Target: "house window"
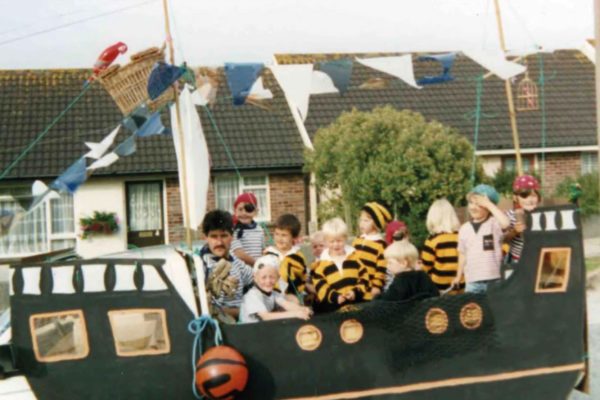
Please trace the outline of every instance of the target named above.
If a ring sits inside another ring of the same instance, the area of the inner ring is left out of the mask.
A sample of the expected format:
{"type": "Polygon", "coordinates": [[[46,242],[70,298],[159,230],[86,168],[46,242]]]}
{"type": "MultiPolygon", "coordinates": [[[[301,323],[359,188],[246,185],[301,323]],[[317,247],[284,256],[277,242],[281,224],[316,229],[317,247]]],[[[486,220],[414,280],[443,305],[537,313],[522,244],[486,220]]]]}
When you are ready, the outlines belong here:
{"type": "Polygon", "coordinates": [[[549,292],[562,292],[566,291],[569,276],[571,256],[571,248],[543,248],[541,252],[538,264],[538,270],[536,284],[536,292],[540,293],[549,292]]]}
{"type": "Polygon", "coordinates": [[[215,178],[215,186],[216,206],[220,209],[229,211],[233,213],[233,205],[238,195],[244,192],[253,192],[257,198],[259,211],[255,220],[265,222],[270,221],[271,217],[270,212],[268,176],[247,176],[240,179],[237,177],[219,177],[215,178]]]}
{"type": "MultiPolygon", "coordinates": [[[[507,157],[502,159],[503,165],[503,169],[506,171],[516,171],[516,157],[507,157]]],[[[522,157],[523,173],[532,173],[534,165],[533,157],[522,157]]]]}
{"type": "MultiPolygon", "coordinates": [[[[67,248],[75,247],[75,225],[73,207],[73,196],[62,193],[59,199],[53,199],[37,207],[14,222],[9,234],[0,237],[0,257],[19,257],[67,248]]],[[[0,215],[12,213],[17,215],[29,207],[31,200],[29,193],[29,188],[14,188],[5,190],[0,195],[0,215]]]]}
{"type": "Polygon", "coordinates": [[[582,152],[581,155],[581,174],[583,175],[591,173],[598,171],[598,152],[582,152]]]}
{"type": "Polygon", "coordinates": [[[131,310],[114,310],[108,312],[109,318],[117,355],[124,357],[165,354],[170,352],[170,341],[168,333],[166,318],[166,313],[164,309],[133,309],[131,310]]]}
{"type": "Polygon", "coordinates": [[[89,347],[85,320],[82,310],[72,310],[53,313],[35,314],[30,317],[30,327],[34,351],[36,359],[41,362],[52,362],[85,358],[89,352],[89,347]]]}

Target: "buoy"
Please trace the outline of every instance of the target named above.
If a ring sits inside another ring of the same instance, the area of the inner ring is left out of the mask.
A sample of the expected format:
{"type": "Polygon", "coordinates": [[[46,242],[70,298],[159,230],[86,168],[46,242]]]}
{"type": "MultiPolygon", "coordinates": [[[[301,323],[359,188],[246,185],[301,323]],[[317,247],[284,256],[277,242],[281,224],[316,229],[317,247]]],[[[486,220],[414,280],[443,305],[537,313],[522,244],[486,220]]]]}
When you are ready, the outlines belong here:
{"type": "Polygon", "coordinates": [[[248,370],[247,365],[243,357],[238,351],[231,347],[227,346],[216,346],[206,351],[197,363],[196,374],[196,386],[203,396],[207,397],[214,400],[233,400],[235,396],[243,391],[247,383],[248,377],[248,370]]]}

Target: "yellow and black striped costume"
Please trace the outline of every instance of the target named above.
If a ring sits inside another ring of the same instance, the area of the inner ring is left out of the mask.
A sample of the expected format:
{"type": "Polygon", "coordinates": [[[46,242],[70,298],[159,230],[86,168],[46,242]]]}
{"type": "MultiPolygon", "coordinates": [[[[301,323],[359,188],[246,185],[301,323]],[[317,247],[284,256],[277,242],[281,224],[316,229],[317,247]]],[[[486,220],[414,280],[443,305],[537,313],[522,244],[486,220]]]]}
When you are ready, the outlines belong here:
{"type": "MultiPolygon", "coordinates": [[[[424,269],[429,275],[431,279],[440,291],[448,289],[456,275],[458,268],[458,232],[441,233],[430,236],[425,242],[421,254],[421,258],[424,269]]],[[[449,293],[460,293],[464,287],[464,277],[460,285],[460,290],[453,290],[449,293]]]]}
{"type": "MultiPolygon", "coordinates": [[[[285,255],[284,255],[276,249],[270,246],[267,250],[267,254],[271,254],[277,256],[280,260],[280,267],[279,271],[280,275],[280,280],[288,283],[285,293],[289,294],[300,295],[305,293],[305,289],[307,273],[307,261],[299,248],[294,248],[285,255]]],[[[277,286],[276,289],[280,289],[277,286]]]]}
{"type": "Polygon", "coordinates": [[[368,272],[368,278],[369,284],[364,298],[369,301],[372,297],[369,292],[373,288],[379,288],[382,292],[386,282],[386,269],[387,271],[386,261],[384,257],[384,251],[386,247],[385,241],[380,236],[378,239],[374,240],[364,237],[358,237],[353,241],[352,245],[355,249],[358,256],[366,267],[368,272]]]}
{"type": "Polygon", "coordinates": [[[317,293],[317,298],[320,303],[337,306],[339,296],[355,290],[356,300],[361,300],[366,292],[368,287],[368,270],[360,260],[356,251],[352,251],[343,262],[340,270],[329,256],[326,249],[318,264],[312,274],[312,281],[317,293]]]}

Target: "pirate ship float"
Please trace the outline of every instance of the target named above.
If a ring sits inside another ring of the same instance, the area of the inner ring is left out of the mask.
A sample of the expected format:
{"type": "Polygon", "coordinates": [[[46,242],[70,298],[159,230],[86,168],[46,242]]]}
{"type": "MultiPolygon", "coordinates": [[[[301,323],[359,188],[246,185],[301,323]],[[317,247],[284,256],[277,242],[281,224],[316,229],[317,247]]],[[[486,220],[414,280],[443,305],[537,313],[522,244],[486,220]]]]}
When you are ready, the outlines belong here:
{"type": "MultiPolygon", "coordinates": [[[[220,325],[224,343],[240,351],[250,373],[246,389],[232,387],[229,394],[241,399],[345,399],[349,398],[448,399],[505,399],[510,398],[565,399],[584,373],[584,323],[585,275],[580,218],[574,207],[541,208],[529,215],[522,260],[506,273],[507,278],[483,295],[468,294],[402,302],[375,302],[329,314],[319,315],[309,321],[285,320],[243,325],[220,325]]],[[[194,398],[191,387],[194,377],[192,355],[195,337],[187,329],[188,322],[199,315],[188,266],[193,269],[194,258],[185,259],[173,250],[160,259],[140,258],[114,258],[13,266],[11,272],[12,343],[1,350],[5,376],[23,373],[38,399],[71,398],[179,398],[194,398]]],[[[201,333],[205,347],[215,343],[210,328],[201,333]]],[[[226,384],[230,376],[218,382],[205,382],[208,392],[226,384]]]]}

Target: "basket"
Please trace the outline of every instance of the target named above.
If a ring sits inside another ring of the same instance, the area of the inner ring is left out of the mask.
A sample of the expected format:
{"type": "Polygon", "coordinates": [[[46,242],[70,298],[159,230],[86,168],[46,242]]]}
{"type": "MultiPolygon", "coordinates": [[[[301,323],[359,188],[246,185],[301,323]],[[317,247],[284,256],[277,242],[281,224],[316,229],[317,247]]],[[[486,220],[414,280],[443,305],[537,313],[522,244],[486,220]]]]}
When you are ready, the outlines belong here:
{"type": "Polygon", "coordinates": [[[174,100],[174,90],[167,90],[156,99],[150,102],[147,90],[148,77],[155,63],[161,61],[165,61],[164,49],[154,47],[135,54],[131,56],[131,62],[122,67],[117,64],[112,66],[100,75],[98,79],[114,100],[121,111],[124,115],[128,115],[146,101],[150,110],[155,111],[167,103],[174,100]]]}

